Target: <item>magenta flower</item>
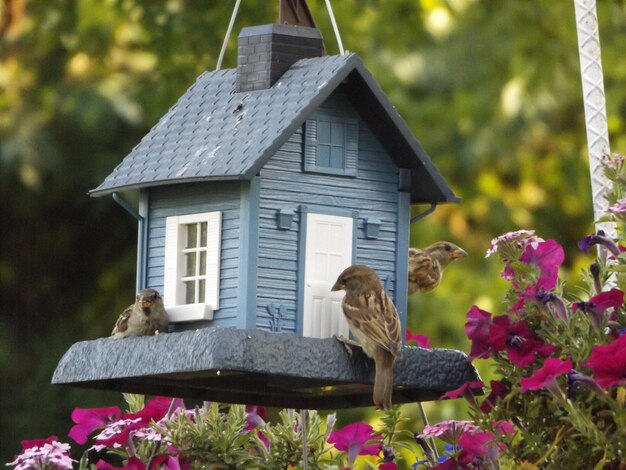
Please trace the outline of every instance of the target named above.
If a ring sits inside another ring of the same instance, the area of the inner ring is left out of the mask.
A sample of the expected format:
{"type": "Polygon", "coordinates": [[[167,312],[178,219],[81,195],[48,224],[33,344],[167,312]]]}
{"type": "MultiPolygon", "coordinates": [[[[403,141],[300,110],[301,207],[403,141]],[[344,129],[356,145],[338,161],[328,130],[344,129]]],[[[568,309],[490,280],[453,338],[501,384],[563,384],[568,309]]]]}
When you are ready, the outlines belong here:
{"type": "Polygon", "coordinates": [[[131,432],[144,427],[141,418],[136,418],[134,419],[123,419],[109,424],[105,429],[95,436],[95,445],[91,447],[96,450],[100,450],[106,447],[110,447],[119,448],[126,444],[131,432]]]}
{"type": "Polygon", "coordinates": [[[418,347],[427,349],[431,349],[431,345],[429,337],[425,335],[419,334],[413,334],[407,327],[406,334],[406,341],[415,341],[418,347]]]}
{"type": "Polygon", "coordinates": [[[87,437],[95,430],[104,428],[111,423],[119,420],[121,416],[120,408],[116,407],[110,407],[106,408],[97,408],[89,409],[75,408],[70,417],[75,424],[69,431],[68,436],[79,444],[84,445],[87,441],[87,437]]]}
{"type": "Polygon", "coordinates": [[[490,381],[490,392],[488,396],[484,399],[480,406],[481,412],[488,413],[496,406],[499,399],[505,396],[509,393],[509,387],[500,381],[490,381]]]}
{"type": "Polygon", "coordinates": [[[624,292],[618,289],[614,288],[609,291],[602,292],[592,297],[586,302],[578,302],[572,305],[574,310],[580,310],[591,315],[590,317],[593,324],[599,332],[601,330],[606,311],[610,308],[617,310],[620,309],[624,302],[624,292]]]}
{"type": "Polygon", "coordinates": [[[143,408],[137,412],[133,413],[125,413],[124,418],[131,420],[139,418],[141,419],[142,424],[147,425],[152,421],[157,422],[164,418],[171,406],[172,412],[179,408],[183,408],[184,406],[182,400],[159,396],[147,402],[143,408]],[[174,400],[174,404],[172,406],[172,400],[174,400]]]}
{"type": "Polygon", "coordinates": [[[378,468],[378,470],[397,470],[397,465],[393,462],[383,462],[385,463],[380,464],[378,468]]]}
{"type": "Polygon", "coordinates": [[[561,375],[566,374],[572,369],[572,363],[570,359],[564,361],[557,358],[548,358],[540,369],[536,370],[532,376],[521,379],[521,390],[523,394],[529,391],[534,391],[546,388],[550,390],[555,390],[558,386],[556,383],[556,378],[561,375]]]}
{"type": "Polygon", "coordinates": [[[617,385],[626,384],[626,335],[622,335],[607,345],[598,345],[593,348],[591,354],[583,366],[587,367],[591,369],[597,383],[604,388],[608,388],[617,385]]]}
{"type": "MultiPolygon", "coordinates": [[[[506,450],[506,446],[503,442],[499,442],[494,433],[489,431],[477,430],[463,433],[459,441],[459,446],[463,449],[458,458],[459,463],[466,464],[478,464],[479,468],[483,468],[481,464],[484,464],[486,460],[497,468],[498,457],[506,450]]],[[[496,421],[494,424],[494,429],[499,436],[511,439],[516,433],[515,428],[509,423],[505,421],[496,421]]],[[[468,468],[476,468],[478,467],[472,466],[468,468]]]]}
{"type": "Polygon", "coordinates": [[[548,356],[553,353],[558,349],[556,346],[547,345],[532,332],[524,320],[513,322],[508,315],[502,315],[494,317],[490,330],[489,342],[495,351],[499,351],[506,350],[510,361],[514,364],[520,367],[524,367],[532,363],[536,354],[544,356],[548,356]]]}
{"type": "Polygon", "coordinates": [[[440,400],[445,398],[450,399],[455,399],[461,396],[468,398],[473,397],[472,389],[482,389],[484,383],[480,380],[466,382],[458,388],[447,392],[439,398],[440,400]]]}
{"type": "Polygon", "coordinates": [[[478,358],[488,358],[493,354],[489,342],[489,332],[491,324],[491,314],[481,309],[474,305],[467,313],[467,320],[464,327],[466,335],[472,342],[471,350],[469,356],[470,360],[478,358]]]}
{"type": "Polygon", "coordinates": [[[447,443],[454,446],[458,444],[459,439],[464,432],[471,432],[479,429],[477,426],[473,425],[471,421],[463,420],[464,421],[450,420],[446,420],[433,425],[426,425],[423,432],[417,436],[420,438],[427,439],[438,438],[447,443]]]}
{"type": "Polygon", "coordinates": [[[127,464],[121,467],[114,466],[103,460],[99,460],[96,464],[96,468],[99,470],[146,470],[146,466],[139,458],[135,457],[130,457],[127,462],[127,464]]]}
{"type": "Polygon", "coordinates": [[[59,470],[71,470],[75,461],[70,458],[70,445],[65,443],[61,443],[56,440],[55,436],[50,436],[49,438],[41,440],[23,441],[23,445],[26,444],[21,453],[11,462],[6,465],[11,466],[15,466],[15,470],[26,470],[52,468],[59,470]]]}
{"type": "MultiPolygon", "coordinates": [[[[253,430],[259,426],[265,425],[265,408],[261,406],[253,405],[246,405],[246,421],[247,425],[245,429],[247,431],[253,430]]],[[[258,437],[263,443],[266,449],[269,449],[270,445],[270,441],[263,432],[258,432],[258,437]]]]}
{"type": "Polygon", "coordinates": [[[546,291],[552,289],[556,286],[558,275],[558,269],[565,259],[564,251],[560,244],[553,240],[548,240],[539,243],[535,246],[529,244],[520,258],[521,261],[527,264],[533,265],[539,268],[541,272],[539,280],[546,291]]]}
{"type": "Polygon", "coordinates": [[[359,421],[348,425],[341,429],[331,431],[328,439],[328,443],[334,444],[335,448],[340,451],[348,453],[348,459],[350,467],[358,455],[379,455],[381,448],[381,443],[371,444],[366,444],[370,441],[375,440],[382,440],[383,436],[376,435],[374,430],[371,426],[364,422],[359,421]]]}
{"type": "Polygon", "coordinates": [[[45,439],[23,440],[21,441],[22,451],[34,447],[41,447],[46,444],[50,444],[58,440],[58,436],[53,435],[45,439]]]}

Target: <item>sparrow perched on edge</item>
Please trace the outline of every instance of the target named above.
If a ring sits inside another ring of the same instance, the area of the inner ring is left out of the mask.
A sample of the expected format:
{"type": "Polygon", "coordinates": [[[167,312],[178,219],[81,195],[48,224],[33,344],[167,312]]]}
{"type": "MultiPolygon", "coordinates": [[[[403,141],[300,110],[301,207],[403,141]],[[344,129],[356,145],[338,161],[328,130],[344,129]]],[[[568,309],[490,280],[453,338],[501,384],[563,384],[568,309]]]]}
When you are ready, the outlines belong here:
{"type": "Polygon", "coordinates": [[[167,332],[169,319],[164,307],[162,298],[156,290],[148,288],[138,292],[136,296],[136,302],[128,307],[119,317],[111,334],[112,337],[116,339],[131,336],[147,336],[167,332]]]}
{"type": "Polygon", "coordinates": [[[408,275],[408,293],[411,295],[416,292],[429,292],[436,288],[440,282],[445,269],[450,263],[468,255],[465,251],[459,247],[449,242],[443,241],[439,241],[427,247],[422,250],[414,248],[409,248],[408,275]]]}
{"type": "Polygon", "coordinates": [[[342,272],[333,286],[331,291],[346,290],[342,303],[342,309],[346,318],[351,331],[367,356],[373,359],[375,363],[375,379],[373,393],[373,402],[377,409],[390,409],[392,405],[393,373],[394,362],[401,352],[401,324],[395,305],[385,291],[381,281],[373,269],[363,265],[352,265],[342,272]]]}

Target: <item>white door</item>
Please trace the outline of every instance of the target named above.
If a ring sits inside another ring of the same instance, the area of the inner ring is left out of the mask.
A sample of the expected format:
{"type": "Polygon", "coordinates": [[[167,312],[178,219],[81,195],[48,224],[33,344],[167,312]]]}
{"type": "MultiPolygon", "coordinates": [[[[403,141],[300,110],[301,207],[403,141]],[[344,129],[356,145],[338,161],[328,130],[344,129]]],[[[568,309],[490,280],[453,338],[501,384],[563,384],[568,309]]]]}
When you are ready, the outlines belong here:
{"type": "Polygon", "coordinates": [[[336,335],[349,336],[349,328],[342,311],[341,302],[345,291],[331,292],[330,290],[340,273],[352,263],[353,218],[311,213],[307,214],[305,253],[304,300],[303,336],[309,337],[324,338],[336,335]]]}

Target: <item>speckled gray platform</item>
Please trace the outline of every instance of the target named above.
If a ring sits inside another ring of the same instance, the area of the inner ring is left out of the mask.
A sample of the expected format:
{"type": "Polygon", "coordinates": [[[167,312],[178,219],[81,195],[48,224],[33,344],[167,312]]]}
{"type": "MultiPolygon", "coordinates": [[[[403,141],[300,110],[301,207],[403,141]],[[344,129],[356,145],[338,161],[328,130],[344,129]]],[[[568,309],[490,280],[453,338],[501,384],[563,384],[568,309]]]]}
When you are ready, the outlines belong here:
{"type": "MultiPolygon", "coordinates": [[[[205,328],[199,330],[117,340],[106,338],[75,343],[59,362],[51,383],[117,391],[209,400],[231,403],[243,403],[292,408],[323,409],[370,406],[374,371],[374,364],[356,347],[350,360],[343,346],[334,339],[303,338],[294,335],[253,330],[205,328]]],[[[471,380],[478,380],[478,375],[464,353],[453,350],[404,347],[401,358],[395,363],[393,403],[433,400],[471,380]]]]}

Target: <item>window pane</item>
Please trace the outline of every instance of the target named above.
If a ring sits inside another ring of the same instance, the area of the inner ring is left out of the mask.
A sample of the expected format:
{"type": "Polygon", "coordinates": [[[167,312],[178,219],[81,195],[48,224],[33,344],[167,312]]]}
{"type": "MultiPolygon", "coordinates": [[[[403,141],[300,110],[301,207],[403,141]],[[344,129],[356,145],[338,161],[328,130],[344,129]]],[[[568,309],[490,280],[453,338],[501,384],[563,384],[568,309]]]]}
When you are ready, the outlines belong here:
{"type": "Polygon", "coordinates": [[[191,304],[196,303],[195,296],[196,296],[195,289],[195,281],[193,280],[191,281],[185,281],[185,303],[187,304],[191,304]]]}
{"type": "Polygon", "coordinates": [[[332,123],[331,132],[331,140],[330,142],[334,145],[344,146],[344,141],[345,123],[340,123],[334,122],[336,123],[332,123]]]}
{"type": "Polygon", "coordinates": [[[331,142],[331,123],[326,121],[318,121],[317,126],[317,139],[319,143],[325,143],[327,144],[331,142]]]}
{"type": "Polygon", "coordinates": [[[200,224],[200,231],[201,229],[200,238],[200,247],[206,247],[207,245],[207,233],[208,223],[204,222],[200,224]]]}
{"type": "Polygon", "coordinates": [[[198,273],[200,275],[205,275],[208,273],[206,272],[207,268],[206,266],[207,252],[205,251],[200,251],[199,253],[200,257],[200,261],[198,273]]]}
{"type": "Polygon", "coordinates": [[[185,276],[188,277],[197,275],[196,274],[196,256],[197,256],[196,252],[190,252],[192,253],[187,253],[185,254],[186,264],[185,276]]]}
{"type": "Polygon", "coordinates": [[[199,290],[198,294],[199,299],[198,302],[201,303],[205,303],[206,295],[206,282],[204,279],[200,279],[199,282],[199,290]]]}
{"type": "Polygon", "coordinates": [[[317,150],[317,166],[327,168],[330,164],[330,146],[326,145],[319,144],[317,150]]]}
{"type": "Polygon", "coordinates": [[[344,169],[344,152],[343,148],[334,146],[331,148],[331,152],[329,164],[329,168],[344,169]]]}
{"type": "Polygon", "coordinates": [[[197,246],[197,224],[187,224],[187,241],[186,248],[192,248],[197,246]]]}

